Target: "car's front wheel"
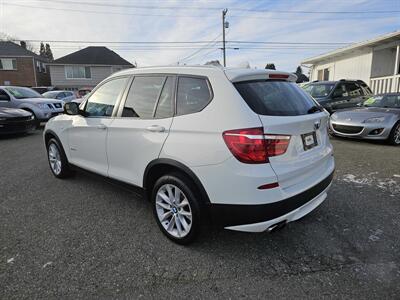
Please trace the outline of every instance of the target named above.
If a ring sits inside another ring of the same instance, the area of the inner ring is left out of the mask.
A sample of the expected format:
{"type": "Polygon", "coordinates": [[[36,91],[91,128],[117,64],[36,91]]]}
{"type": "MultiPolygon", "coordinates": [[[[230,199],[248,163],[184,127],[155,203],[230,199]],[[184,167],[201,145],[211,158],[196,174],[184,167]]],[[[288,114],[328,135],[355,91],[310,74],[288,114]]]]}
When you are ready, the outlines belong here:
{"type": "Polygon", "coordinates": [[[179,174],[168,174],[158,179],[153,188],[152,196],[153,210],[158,225],[163,233],[171,240],[179,244],[187,244],[193,241],[198,234],[201,227],[201,210],[197,190],[192,183],[179,174]]]}
{"type": "Polygon", "coordinates": [[[389,142],[393,145],[400,145],[400,121],[398,121],[393,127],[390,134],[389,138],[389,142]]]}
{"type": "Polygon", "coordinates": [[[56,139],[52,138],[48,141],[47,146],[47,148],[48,160],[50,168],[54,176],[58,178],[65,178],[70,176],[71,174],[71,170],[70,170],[66,155],[65,154],[62,147],[58,142],[56,139]]]}

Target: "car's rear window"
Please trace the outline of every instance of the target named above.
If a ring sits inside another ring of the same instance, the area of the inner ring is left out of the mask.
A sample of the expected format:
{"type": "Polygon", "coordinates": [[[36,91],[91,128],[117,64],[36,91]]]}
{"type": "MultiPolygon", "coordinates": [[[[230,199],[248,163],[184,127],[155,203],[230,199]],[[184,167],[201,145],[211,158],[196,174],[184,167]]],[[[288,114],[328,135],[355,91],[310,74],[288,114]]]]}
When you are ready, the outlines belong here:
{"type": "Polygon", "coordinates": [[[261,115],[286,116],[304,115],[310,113],[317,104],[313,101],[311,97],[293,82],[283,81],[275,81],[262,80],[258,81],[251,81],[234,83],[234,85],[242,97],[254,112],[261,115]]]}
{"type": "Polygon", "coordinates": [[[308,93],[313,97],[316,98],[320,98],[327,97],[335,86],[335,83],[312,83],[304,86],[303,85],[303,90],[304,90],[308,93]]]}

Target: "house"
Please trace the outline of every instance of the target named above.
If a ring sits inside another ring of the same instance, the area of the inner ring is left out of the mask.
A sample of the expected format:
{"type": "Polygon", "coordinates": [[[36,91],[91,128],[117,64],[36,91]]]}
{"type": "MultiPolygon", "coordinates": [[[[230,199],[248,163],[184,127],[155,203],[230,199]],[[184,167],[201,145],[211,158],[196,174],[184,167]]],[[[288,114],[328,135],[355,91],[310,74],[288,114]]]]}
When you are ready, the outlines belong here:
{"type": "Polygon", "coordinates": [[[38,55],[33,52],[26,49],[26,45],[23,41],[20,45],[10,41],[0,41],[0,85],[13,85],[30,87],[39,86],[50,86],[50,80],[49,69],[47,65],[48,61],[47,59],[38,55]]]}
{"type": "Polygon", "coordinates": [[[368,84],[374,93],[400,92],[400,31],[391,33],[380,36],[373,39],[353,44],[349,46],[335,50],[331,52],[304,60],[300,63],[307,65],[311,65],[310,76],[310,80],[328,80],[351,79],[360,79],[368,84]]]}
{"type": "Polygon", "coordinates": [[[108,48],[96,46],[90,46],[57,59],[50,64],[51,81],[53,86],[63,89],[75,90],[84,87],[94,87],[104,79],[113,73],[122,69],[134,67],[133,65],[108,48]]]}

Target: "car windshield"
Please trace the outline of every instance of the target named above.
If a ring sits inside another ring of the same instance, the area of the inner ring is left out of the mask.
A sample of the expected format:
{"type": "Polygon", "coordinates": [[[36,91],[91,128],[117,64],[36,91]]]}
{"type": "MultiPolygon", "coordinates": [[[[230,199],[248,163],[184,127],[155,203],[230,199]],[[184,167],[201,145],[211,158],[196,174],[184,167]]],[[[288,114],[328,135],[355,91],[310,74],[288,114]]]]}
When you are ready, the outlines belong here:
{"type": "Polygon", "coordinates": [[[400,94],[396,95],[383,95],[375,96],[371,97],[364,102],[363,101],[363,106],[366,107],[373,107],[394,108],[400,108],[400,94]]]}
{"type": "Polygon", "coordinates": [[[334,83],[318,83],[316,84],[309,84],[302,87],[305,91],[309,93],[312,97],[316,98],[320,98],[328,96],[335,85],[334,83]]]}
{"type": "Polygon", "coordinates": [[[49,91],[51,92],[46,92],[43,94],[42,95],[46,98],[50,98],[55,99],[59,93],[57,90],[57,92],[53,91],[49,91]]]}
{"type": "Polygon", "coordinates": [[[42,96],[37,92],[29,88],[19,87],[6,87],[5,89],[17,99],[36,98],[41,98],[42,96]]]}

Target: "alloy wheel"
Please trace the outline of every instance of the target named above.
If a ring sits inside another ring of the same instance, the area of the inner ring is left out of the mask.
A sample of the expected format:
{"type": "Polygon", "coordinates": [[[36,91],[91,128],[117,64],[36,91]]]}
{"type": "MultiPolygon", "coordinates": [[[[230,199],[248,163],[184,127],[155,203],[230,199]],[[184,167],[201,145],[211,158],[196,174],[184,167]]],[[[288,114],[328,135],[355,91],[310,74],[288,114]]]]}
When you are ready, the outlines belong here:
{"type": "Polygon", "coordinates": [[[53,143],[52,142],[49,146],[48,152],[48,156],[51,168],[54,173],[54,174],[59,175],[61,172],[61,168],[62,166],[60,154],[58,147],[53,143]]]}
{"type": "Polygon", "coordinates": [[[176,238],[182,238],[188,235],[191,229],[193,217],[189,201],[181,189],[172,184],[164,184],[158,189],[156,196],[156,210],[159,221],[165,230],[171,235],[176,238]]]}
{"type": "Polygon", "coordinates": [[[394,140],[395,144],[400,144],[400,124],[398,124],[395,130],[394,135],[394,140]]]}

